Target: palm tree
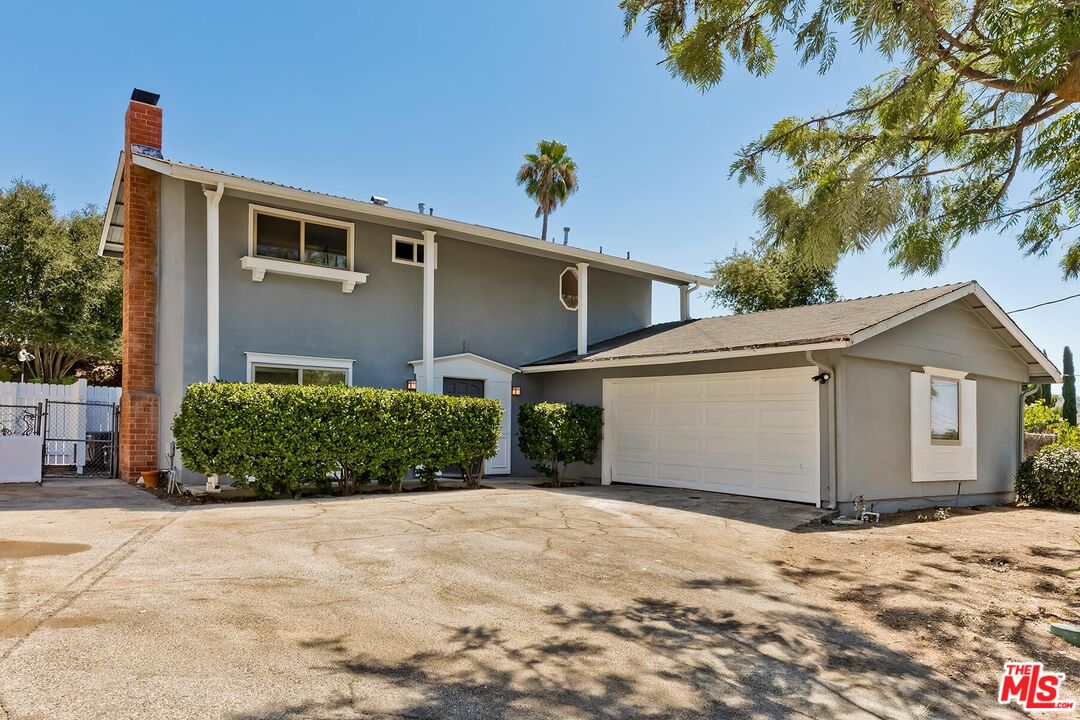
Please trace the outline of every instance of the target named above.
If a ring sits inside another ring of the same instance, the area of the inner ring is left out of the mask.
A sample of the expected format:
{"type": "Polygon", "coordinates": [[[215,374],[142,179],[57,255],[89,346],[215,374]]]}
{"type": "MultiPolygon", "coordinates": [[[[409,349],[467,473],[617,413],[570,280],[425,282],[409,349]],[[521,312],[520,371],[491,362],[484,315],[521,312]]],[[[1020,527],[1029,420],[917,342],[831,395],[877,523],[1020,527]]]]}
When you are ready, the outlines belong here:
{"type": "Polygon", "coordinates": [[[517,172],[517,184],[525,186],[526,194],[537,202],[535,217],[543,217],[541,239],[546,240],[549,215],[560,205],[564,204],[570,195],[578,189],[576,163],[567,153],[567,146],[555,140],[537,142],[536,152],[524,155],[525,162],[517,172]]]}

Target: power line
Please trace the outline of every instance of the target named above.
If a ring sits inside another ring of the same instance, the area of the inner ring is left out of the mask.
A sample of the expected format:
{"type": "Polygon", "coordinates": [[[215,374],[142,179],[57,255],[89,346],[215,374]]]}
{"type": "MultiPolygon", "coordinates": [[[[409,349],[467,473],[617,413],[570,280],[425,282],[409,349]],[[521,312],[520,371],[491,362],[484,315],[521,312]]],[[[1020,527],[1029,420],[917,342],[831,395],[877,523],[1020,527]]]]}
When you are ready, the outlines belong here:
{"type": "Polygon", "coordinates": [[[1013,314],[1041,307],[1061,302],[1075,298],[1080,297],[1080,293],[1079,293],[1049,301],[1007,312],[1007,314],[1013,314]]]}

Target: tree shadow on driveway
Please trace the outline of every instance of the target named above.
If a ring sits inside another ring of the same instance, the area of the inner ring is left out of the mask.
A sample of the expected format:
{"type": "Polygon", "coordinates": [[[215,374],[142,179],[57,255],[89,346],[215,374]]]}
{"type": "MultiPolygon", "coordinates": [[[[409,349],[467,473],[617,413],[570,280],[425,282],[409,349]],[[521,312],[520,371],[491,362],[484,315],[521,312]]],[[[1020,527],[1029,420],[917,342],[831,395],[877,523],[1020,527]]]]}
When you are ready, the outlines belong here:
{"type": "Polygon", "coordinates": [[[310,717],[474,718],[484,720],[579,717],[658,720],[662,718],[913,718],[1021,717],[997,705],[992,698],[961,690],[929,669],[847,627],[831,616],[797,607],[741,613],[713,610],[661,598],[637,597],[623,607],[611,609],[587,604],[547,607],[532,638],[524,642],[509,628],[487,625],[455,628],[441,646],[395,659],[350,652],[347,636],[304,642],[305,650],[318,652],[341,689],[332,698],[240,716],[246,720],[310,717]]]}

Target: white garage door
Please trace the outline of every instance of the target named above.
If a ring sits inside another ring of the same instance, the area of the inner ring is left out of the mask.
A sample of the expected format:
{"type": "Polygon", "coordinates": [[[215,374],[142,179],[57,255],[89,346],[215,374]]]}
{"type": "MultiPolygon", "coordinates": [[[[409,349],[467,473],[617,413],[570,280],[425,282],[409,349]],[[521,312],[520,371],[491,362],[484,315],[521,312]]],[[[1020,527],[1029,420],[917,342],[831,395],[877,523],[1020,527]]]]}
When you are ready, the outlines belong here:
{"type": "Polygon", "coordinates": [[[778,370],[648,378],[608,379],[604,381],[605,432],[604,477],[610,481],[685,488],[814,503],[820,501],[818,385],[811,380],[818,368],[803,367],[778,370]]]}

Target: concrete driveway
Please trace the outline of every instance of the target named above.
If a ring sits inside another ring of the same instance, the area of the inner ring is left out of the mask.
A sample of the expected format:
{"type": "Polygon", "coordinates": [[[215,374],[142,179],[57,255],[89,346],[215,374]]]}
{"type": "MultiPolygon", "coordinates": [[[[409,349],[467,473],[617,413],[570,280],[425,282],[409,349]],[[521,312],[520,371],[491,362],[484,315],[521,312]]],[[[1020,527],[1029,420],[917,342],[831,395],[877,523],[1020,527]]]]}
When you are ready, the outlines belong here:
{"type": "Polygon", "coordinates": [[[790,529],[819,515],[806,506],[673,490],[621,487],[544,490],[513,482],[485,490],[175,508],[118,481],[98,483],[0,488],[0,718],[285,718],[318,717],[499,718],[841,717],[846,718],[977,717],[1009,713],[984,695],[964,690],[801,598],[797,587],[761,556],[792,539],[790,529]]]}

